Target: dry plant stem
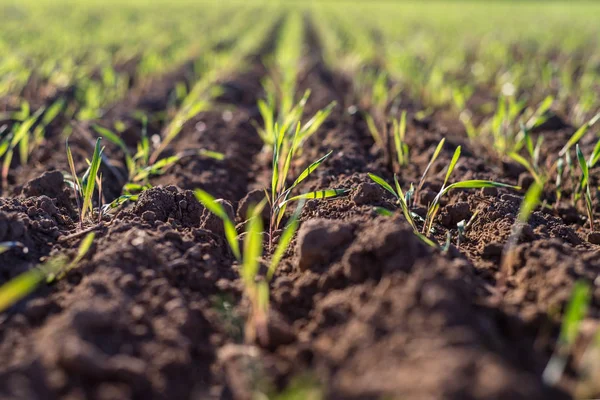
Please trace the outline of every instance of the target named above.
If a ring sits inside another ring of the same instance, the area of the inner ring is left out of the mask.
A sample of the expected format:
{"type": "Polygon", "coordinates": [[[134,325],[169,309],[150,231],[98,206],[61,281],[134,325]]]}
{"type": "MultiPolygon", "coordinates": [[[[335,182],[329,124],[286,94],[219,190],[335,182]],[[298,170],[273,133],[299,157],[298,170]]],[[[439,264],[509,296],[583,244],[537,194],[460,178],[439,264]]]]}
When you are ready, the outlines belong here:
{"type": "Polygon", "coordinates": [[[101,228],[105,226],[107,226],[107,224],[101,222],[97,224],[82,230],[66,236],[62,236],[58,238],[58,242],[64,242],[83,236],[88,233],[96,230],[101,228]]]}

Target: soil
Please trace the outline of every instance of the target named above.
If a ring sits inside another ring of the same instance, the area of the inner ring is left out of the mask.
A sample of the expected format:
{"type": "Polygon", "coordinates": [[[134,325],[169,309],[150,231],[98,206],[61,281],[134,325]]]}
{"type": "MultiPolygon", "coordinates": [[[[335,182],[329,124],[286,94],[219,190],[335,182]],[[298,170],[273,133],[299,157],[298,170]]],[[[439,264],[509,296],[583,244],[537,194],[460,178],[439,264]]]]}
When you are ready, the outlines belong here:
{"type": "MultiPolygon", "coordinates": [[[[263,95],[261,81],[268,73],[257,54],[249,69],[223,81],[225,92],[214,110],[201,113],[186,124],[164,156],[194,147],[226,153],[223,162],[197,156],[186,158],[151,182],[155,185],[96,229],[96,240],[84,260],[61,281],[44,286],[0,315],[0,399],[252,399],[251,391],[277,392],[300,379],[319,386],[327,399],[569,399],[575,394],[576,369],[571,367],[557,388],[544,385],[541,375],[554,349],[563,310],[576,280],[595,282],[600,270],[600,247],[589,242],[582,209],[538,209],[524,228],[510,263],[501,269],[502,253],[522,201],[522,192],[494,189],[451,192],[443,201],[434,239],[444,244],[448,230],[454,239],[446,252],[435,250],[418,240],[389,195],[367,177],[369,171],[391,181],[394,172],[381,149],[375,145],[360,112],[353,112],[352,79],[327,69],[320,56],[318,40],[309,32],[309,53],[298,81],[299,93],[311,88],[307,116],[335,100],[338,106],[292,166],[293,175],[330,150],[334,154],[301,185],[300,191],[334,188],[351,188],[350,195],[331,200],[309,200],[301,213],[301,227],[272,281],[268,340],[258,343],[244,342],[244,324],[249,312],[237,264],[227,246],[221,222],[195,199],[192,190],[199,187],[217,197],[239,224],[270,180],[270,161],[252,123],[261,119],[255,103],[263,95]],[[459,244],[456,223],[478,215],[459,244]],[[373,211],[377,205],[396,211],[386,218],[373,211]]],[[[30,252],[14,249],[0,255],[0,285],[56,253],[73,257],[80,242],[74,199],[60,172],[68,170],[61,131],[70,121],[56,120],[43,144],[26,167],[15,163],[9,176],[9,187],[0,200],[0,241],[21,241],[30,252]]],[[[422,212],[443,183],[444,169],[457,146],[462,145],[462,156],[452,179],[491,179],[517,185],[524,170],[469,142],[459,125],[448,123],[444,112],[434,113],[426,123],[415,119],[416,106],[399,102],[409,113],[407,138],[412,162],[398,176],[403,188],[418,181],[440,139],[446,137],[446,145],[417,198],[416,213],[422,212]]],[[[165,110],[170,92],[185,75],[178,71],[135,87],[97,123],[110,127],[116,119],[126,124],[124,139],[133,147],[139,138],[141,125],[133,116],[133,110],[165,110]]],[[[112,169],[103,166],[107,202],[121,194],[122,152],[107,143],[112,169]]],[[[88,126],[76,126],[70,141],[78,170],[83,171],[94,135],[88,126]]],[[[559,120],[543,127],[549,154],[563,143],[573,129],[559,120]]],[[[596,325],[600,314],[600,290],[595,284],[588,322],[596,325]]],[[[156,121],[149,125],[149,135],[159,134],[163,123],[156,121]]],[[[583,141],[585,152],[594,143],[583,141]]]]}

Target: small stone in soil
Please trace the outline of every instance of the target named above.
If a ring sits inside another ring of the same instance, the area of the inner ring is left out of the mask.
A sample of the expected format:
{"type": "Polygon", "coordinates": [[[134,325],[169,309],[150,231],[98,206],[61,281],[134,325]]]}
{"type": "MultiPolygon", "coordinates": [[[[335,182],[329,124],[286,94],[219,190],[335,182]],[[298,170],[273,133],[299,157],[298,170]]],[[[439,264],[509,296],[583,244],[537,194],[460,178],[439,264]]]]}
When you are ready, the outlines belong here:
{"type": "Polygon", "coordinates": [[[587,237],[588,242],[589,242],[596,245],[600,245],[600,232],[590,232],[587,237]]]}

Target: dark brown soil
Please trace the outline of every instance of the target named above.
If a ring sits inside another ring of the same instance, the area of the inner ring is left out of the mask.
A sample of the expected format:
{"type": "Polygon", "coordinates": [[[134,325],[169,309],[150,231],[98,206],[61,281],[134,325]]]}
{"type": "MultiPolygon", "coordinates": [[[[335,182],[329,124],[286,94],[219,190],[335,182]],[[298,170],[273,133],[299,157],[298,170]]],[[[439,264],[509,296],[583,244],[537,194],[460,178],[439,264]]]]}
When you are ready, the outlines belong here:
{"type": "MultiPolygon", "coordinates": [[[[316,51],[299,78],[299,90],[312,89],[307,115],[335,100],[339,103],[327,122],[309,142],[293,170],[298,171],[331,149],[333,154],[302,186],[303,191],[325,188],[352,188],[350,195],[330,201],[307,201],[301,216],[301,228],[272,283],[268,341],[259,345],[244,343],[243,325],[249,310],[235,260],[228,249],[220,221],[197,202],[191,190],[200,187],[220,199],[237,222],[242,222],[249,203],[269,181],[269,159],[251,121],[260,119],[255,102],[262,96],[261,79],[268,73],[257,57],[250,69],[226,80],[226,91],[215,110],[202,113],[187,124],[165,155],[195,147],[226,153],[224,161],[189,156],[152,182],[156,186],[142,194],[136,204],[126,206],[97,231],[95,243],[79,267],[58,283],[44,287],[0,315],[0,399],[252,399],[252,390],[278,391],[302,376],[319,385],[328,399],[568,399],[573,395],[574,370],[557,389],[545,386],[540,376],[553,350],[560,324],[560,316],[576,279],[595,280],[600,270],[600,247],[587,241],[587,228],[572,210],[536,211],[521,235],[513,263],[505,271],[500,268],[502,251],[518,212],[523,193],[506,190],[456,191],[445,197],[436,225],[436,241],[444,243],[448,229],[453,235],[453,246],[445,253],[428,247],[415,236],[398,210],[393,217],[378,216],[372,208],[379,205],[395,210],[391,197],[366,176],[370,171],[391,181],[393,171],[372,139],[360,114],[347,112],[352,103],[352,80],[327,69],[316,51]],[[458,246],[456,224],[477,212],[478,217],[458,246]]],[[[0,201],[0,241],[22,241],[29,249],[27,255],[16,249],[0,255],[0,284],[29,269],[41,259],[61,252],[73,256],[82,237],[77,235],[75,203],[59,172],[68,170],[60,132],[67,121],[61,121],[28,166],[13,166],[9,190],[0,201]]],[[[412,163],[399,176],[403,188],[418,181],[438,141],[446,136],[446,145],[417,200],[424,208],[443,182],[444,168],[458,144],[464,149],[452,179],[492,179],[516,185],[523,170],[500,161],[485,149],[473,147],[457,125],[448,125],[443,115],[434,113],[427,124],[413,122],[415,110],[409,107],[408,141],[412,163]]],[[[131,116],[134,109],[162,110],[178,78],[175,73],[135,91],[97,123],[109,126],[117,119],[126,122],[125,140],[133,147],[140,134],[140,124],[131,116]]],[[[83,171],[94,135],[86,126],[75,129],[71,141],[78,168],[83,171]]],[[[547,127],[548,145],[558,147],[573,129],[557,124],[547,127]]],[[[123,183],[106,168],[108,200],[119,195],[123,183]]],[[[122,153],[109,144],[106,151],[117,172],[123,172],[122,153]]],[[[600,319],[600,292],[595,285],[590,318],[600,319]]],[[[160,122],[150,125],[150,134],[160,133],[160,122]]],[[[318,45],[314,37],[308,37],[313,51],[318,45]]]]}

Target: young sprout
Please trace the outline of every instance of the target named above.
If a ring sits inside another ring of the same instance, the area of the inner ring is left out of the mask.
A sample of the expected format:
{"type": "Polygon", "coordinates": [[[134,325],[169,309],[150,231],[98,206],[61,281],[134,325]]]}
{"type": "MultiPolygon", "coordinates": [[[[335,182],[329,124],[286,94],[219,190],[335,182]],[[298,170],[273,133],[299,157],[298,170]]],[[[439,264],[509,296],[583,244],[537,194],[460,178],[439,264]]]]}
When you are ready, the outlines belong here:
{"type": "MultiPolygon", "coordinates": [[[[300,101],[295,105],[286,113],[280,112],[276,121],[275,114],[274,94],[267,90],[267,101],[259,100],[258,105],[264,124],[264,128],[257,127],[257,131],[262,140],[265,145],[273,150],[277,146],[287,149],[293,139],[297,125],[299,124],[304,115],[304,110],[311,93],[310,89],[307,89],[300,101]]],[[[301,148],[304,143],[319,129],[332,112],[337,103],[333,101],[324,108],[317,111],[306,123],[302,124],[300,129],[297,133],[298,148],[301,148]]]]}
{"type": "MultiPolygon", "coordinates": [[[[329,189],[304,193],[296,196],[291,196],[294,189],[323,163],[333,152],[328,153],[308,166],[305,170],[301,172],[291,185],[287,188],[287,183],[291,162],[294,157],[300,150],[303,142],[308,135],[312,135],[315,124],[310,121],[302,127],[300,122],[297,122],[294,134],[290,140],[286,140],[287,134],[287,128],[275,124],[273,131],[276,136],[273,143],[272,162],[271,197],[270,196],[271,214],[269,233],[270,238],[269,241],[270,247],[272,242],[271,236],[278,227],[290,202],[306,199],[323,199],[336,197],[347,193],[349,189],[329,189]]],[[[328,111],[325,115],[329,115],[328,111]]]]}
{"type": "MultiPolygon", "coordinates": [[[[391,134],[394,144],[394,150],[396,154],[396,160],[399,167],[403,167],[409,164],[409,148],[405,140],[406,132],[406,111],[403,111],[399,120],[393,119],[391,134]]],[[[388,143],[390,143],[389,130],[386,125],[383,132],[380,132],[374,119],[370,114],[364,113],[365,121],[376,145],[384,151],[387,162],[391,164],[393,163],[391,156],[391,149],[388,148],[388,143]]]]}
{"type": "Polygon", "coordinates": [[[557,206],[560,202],[562,197],[563,175],[565,166],[565,162],[563,158],[559,158],[557,162],[557,173],[555,185],[556,187],[556,204],[557,206]]]}
{"type": "Polygon", "coordinates": [[[246,339],[252,343],[257,338],[265,344],[268,338],[267,327],[269,303],[269,284],[299,225],[299,216],[303,204],[299,205],[284,229],[271,259],[265,280],[258,280],[260,261],[263,255],[263,231],[262,212],[267,202],[267,198],[257,205],[250,207],[245,225],[246,229],[242,253],[240,249],[237,234],[235,227],[224,209],[211,195],[200,189],[196,189],[195,194],[197,199],[208,209],[222,220],[224,224],[226,239],[236,259],[241,265],[240,274],[245,288],[245,292],[252,304],[252,310],[246,326],[246,339]]]}
{"type": "Polygon", "coordinates": [[[202,149],[194,150],[192,149],[184,151],[172,156],[160,159],[153,164],[149,164],[150,156],[150,146],[146,131],[147,117],[142,114],[142,122],[143,126],[141,139],[137,146],[137,153],[133,155],[120,136],[108,129],[97,125],[92,126],[95,130],[121,149],[124,155],[127,169],[127,182],[123,187],[123,194],[105,207],[104,211],[115,208],[128,201],[137,201],[138,193],[151,187],[148,181],[150,177],[164,174],[171,167],[184,158],[196,155],[221,161],[225,158],[224,154],[218,152],[202,149]]]}
{"type": "Polygon", "coordinates": [[[409,150],[408,146],[405,141],[406,129],[406,111],[403,111],[401,115],[400,121],[394,120],[393,123],[393,133],[395,148],[397,156],[398,165],[401,167],[408,165],[409,161],[409,150]]]}
{"type": "MultiPolygon", "coordinates": [[[[411,211],[404,193],[401,188],[396,176],[394,176],[395,189],[382,178],[374,174],[370,173],[368,175],[372,180],[394,196],[400,206],[405,218],[413,230],[413,232],[418,238],[431,247],[435,248],[439,247],[434,242],[420,232],[418,228],[415,220],[418,216],[411,211]]],[[[393,214],[392,212],[383,208],[377,208],[376,210],[380,215],[389,216],[393,214]]]]}
{"type": "Polygon", "coordinates": [[[0,312],[5,310],[34,291],[39,285],[45,282],[50,283],[57,279],[61,279],[69,271],[76,267],[91,248],[95,235],[94,233],[89,233],[81,242],[76,256],[70,263],[64,255],[53,257],[44,263],[32,269],[17,276],[0,287],[0,312]]]}
{"type": "Polygon", "coordinates": [[[568,141],[559,152],[558,156],[561,157],[566,155],[569,151],[573,145],[577,144],[580,140],[585,134],[594,124],[600,120],[600,112],[593,117],[585,124],[580,127],[570,138],[568,141]]]}
{"type": "Polygon", "coordinates": [[[94,193],[101,161],[101,155],[103,150],[100,146],[101,138],[97,138],[95,146],[93,156],[88,168],[81,179],[78,179],[70,147],[67,140],[66,145],[67,157],[70,169],[71,175],[66,181],[73,189],[79,212],[80,229],[83,229],[83,223],[88,215],[92,216],[93,210],[92,197],[94,193]]]}
{"type": "Polygon", "coordinates": [[[509,157],[527,169],[537,183],[547,180],[544,174],[540,171],[539,162],[541,151],[541,149],[544,139],[543,135],[539,135],[535,145],[534,145],[528,128],[521,124],[521,140],[515,145],[514,150],[508,153],[509,157]],[[524,146],[529,156],[529,160],[519,154],[518,151],[524,146]]]}
{"type": "Polygon", "coordinates": [[[45,108],[40,108],[34,115],[25,117],[23,121],[14,125],[11,134],[6,136],[0,143],[0,157],[4,157],[1,174],[2,176],[2,188],[6,189],[8,185],[8,175],[11,163],[14,155],[14,151],[18,148],[19,156],[22,164],[27,164],[29,152],[30,150],[29,141],[30,130],[43,112],[45,108]]]}
{"type": "Polygon", "coordinates": [[[269,292],[268,283],[264,281],[257,281],[263,249],[263,236],[262,209],[264,208],[266,201],[264,201],[260,204],[249,208],[246,224],[246,235],[244,239],[242,267],[241,270],[241,277],[244,284],[246,294],[250,300],[252,305],[252,309],[245,330],[247,341],[252,342],[258,337],[263,339],[268,335],[267,324],[269,301],[269,292]]]}
{"type": "Polygon", "coordinates": [[[554,99],[552,96],[547,96],[538,106],[538,107],[533,114],[529,119],[525,125],[528,130],[532,129],[539,126],[548,120],[548,116],[547,118],[547,113],[553,105],[554,99]]]}
{"type": "Polygon", "coordinates": [[[509,188],[519,190],[519,186],[510,185],[488,180],[467,180],[454,183],[447,186],[447,183],[460,157],[461,150],[461,146],[458,146],[449,165],[448,164],[446,175],[442,187],[428,208],[425,221],[423,234],[431,231],[432,226],[440,206],[440,201],[443,196],[454,189],[473,189],[494,187],[495,188],[509,188]]]}
{"type": "Polygon", "coordinates": [[[522,231],[523,227],[527,222],[535,209],[539,205],[543,191],[544,183],[534,182],[527,191],[525,195],[516,220],[512,228],[512,231],[506,244],[503,249],[502,270],[505,275],[509,270],[513,264],[514,250],[517,244],[522,231]]]}
{"type": "Polygon", "coordinates": [[[445,244],[441,248],[442,253],[448,253],[449,249],[450,250],[452,235],[450,231],[447,231],[446,234],[446,240],[445,244]]]}
{"type": "Polygon", "coordinates": [[[206,82],[200,80],[194,87],[186,97],[182,105],[174,117],[165,129],[164,138],[160,144],[150,156],[149,161],[151,165],[157,162],[160,155],[168,146],[180,133],[185,123],[201,112],[208,110],[211,106],[209,94],[207,94],[206,82]]]}
{"type": "Polygon", "coordinates": [[[586,209],[588,216],[590,227],[590,229],[593,233],[594,229],[593,202],[592,201],[590,186],[589,169],[588,164],[585,159],[583,154],[578,143],[576,146],[576,151],[578,162],[582,172],[582,175],[580,183],[580,187],[585,189],[584,193],[584,197],[586,205],[586,209]]]}
{"type": "Polygon", "coordinates": [[[459,114],[459,118],[465,128],[468,138],[472,141],[476,140],[479,136],[479,132],[473,124],[471,114],[468,110],[464,110],[459,114]]]}
{"type": "Polygon", "coordinates": [[[375,143],[379,148],[384,149],[385,147],[382,135],[379,131],[373,117],[369,114],[368,113],[364,113],[364,118],[367,125],[367,127],[375,143]]]}
{"type": "Polygon", "coordinates": [[[434,163],[439,155],[443,147],[445,142],[445,138],[442,138],[436,147],[436,148],[425,170],[422,175],[418,185],[414,193],[414,198],[416,199],[418,193],[421,189],[425,181],[425,179],[431,167],[434,163]]]}
{"type": "Polygon", "coordinates": [[[569,356],[579,334],[581,323],[585,317],[591,301],[591,290],[589,285],[582,281],[577,281],[572,290],[570,299],[566,307],[558,340],[555,350],[551,358],[543,372],[542,377],[545,383],[550,386],[556,385],[562,376],[568,361],[569,356]]]}

